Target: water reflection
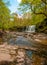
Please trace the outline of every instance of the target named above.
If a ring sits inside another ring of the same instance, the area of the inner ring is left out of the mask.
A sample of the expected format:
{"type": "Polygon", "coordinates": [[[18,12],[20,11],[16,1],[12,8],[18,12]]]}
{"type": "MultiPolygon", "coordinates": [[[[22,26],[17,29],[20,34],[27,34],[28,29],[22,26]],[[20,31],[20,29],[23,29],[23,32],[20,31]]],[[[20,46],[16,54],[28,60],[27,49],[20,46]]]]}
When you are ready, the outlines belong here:
{"type": "MultiPolygon", "coordinates": [[[[23,36],[19,36],[15,39],[16,38],[11,38],[8,42],[8,44],[21,46],[26,46],[31,47],[32,46],[30,41],[29,41],[25,38],[23,36]]],[[[30,58],[32,54],[32,51],[28,50],[26,50],[26,53],[30,58]]]]}

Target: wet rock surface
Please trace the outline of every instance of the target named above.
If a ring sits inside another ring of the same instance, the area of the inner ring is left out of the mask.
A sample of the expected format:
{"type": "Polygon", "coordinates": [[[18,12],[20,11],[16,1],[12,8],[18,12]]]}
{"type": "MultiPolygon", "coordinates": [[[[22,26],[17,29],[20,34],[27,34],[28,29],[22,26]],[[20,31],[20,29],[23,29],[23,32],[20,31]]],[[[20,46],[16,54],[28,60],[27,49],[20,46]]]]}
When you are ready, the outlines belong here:
{"type": "Polygon", "coordinates": [[[44,65],[45,61],[46,61],[47,63],[46,58],[40,56],[35,53],[32,53],[32,56],[31,54],[30,59],[26,52],[26,50],[15,46],[9,45],[5,44],[7,45],[3,44],[5,45],[0,45],[0,65],[44,65]]]}
{"type": "Polygon", "coordinates": [[[25,65],[31,64],[31,60],[26,56],[26,54],[25,50],[21,48],[22,49],[17,49],[19,48],[14,46],[8,45],[3,44],[5,45],[0,45],[0,65],[10,65],[10,63],[14,65],[14,64],[19,65],[23,65],[27,64],[25,65]]]}
{"type": "Polygon", "coordinates": [[[32,33],[23,33],[19,32],[21,33],[17,32],[12,32],[14,33],[11,32],[7,32],[9,33],[5,34],[3,38],[4,42],[1,46],[0,44],[0,65],[46,65],[47,61],[46,62],[47,58],[47,35],[43,34],[38,33],[40,34],[32,33]],[[30,58],[28,56],[26,52],[26,50],[30,50],[34,52],[32,53],[27,52],[31,55],[30,58]],[[46,42],[44,42],[45,39],[46,42]],[[37,49],[37,53],[36,51],[37,49]],[[5,35],[6,35],[6,36],[5,37],[5,35]],[[18,45],[18,46],[17,47],[17,45],[18,45]],[[35,54],[35,55],[34,56],[34,54],[35,54]],[[38,60],[38,61],[37,62],[37,60],[38,60]],[[44,62],[44,63],[43,64],[43,62],[44,62]]]}

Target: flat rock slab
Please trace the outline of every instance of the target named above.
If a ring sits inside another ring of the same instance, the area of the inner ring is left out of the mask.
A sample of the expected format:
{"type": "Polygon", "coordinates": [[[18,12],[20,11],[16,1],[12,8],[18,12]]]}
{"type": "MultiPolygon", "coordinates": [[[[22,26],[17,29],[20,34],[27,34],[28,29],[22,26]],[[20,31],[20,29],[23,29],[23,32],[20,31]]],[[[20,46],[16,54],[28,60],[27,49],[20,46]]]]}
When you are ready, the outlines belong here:
{"type": "Polygon", "coordinates": [[[0,45],[0,61],[13,61],[14,59],[15,54],[16,56],[16,52],[15,49],[18,49],[16,47],[9,45],[2,44],[4,45],[0,45]]]}

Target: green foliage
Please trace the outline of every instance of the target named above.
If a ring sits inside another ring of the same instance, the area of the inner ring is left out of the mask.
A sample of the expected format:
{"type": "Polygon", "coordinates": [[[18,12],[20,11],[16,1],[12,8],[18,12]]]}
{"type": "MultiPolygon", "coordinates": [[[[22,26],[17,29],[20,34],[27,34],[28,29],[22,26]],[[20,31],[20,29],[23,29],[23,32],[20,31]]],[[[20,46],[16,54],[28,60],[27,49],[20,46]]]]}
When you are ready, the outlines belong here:
{"type": "Polygon", "coordinates": [[[10,20],[10,11],[6,5],[3,1],[4,0],[1,0],[0,3],[0,26],[1,24],[0,28],[2,28],[7,29],[9,24],[8,24],[10,20]]]}
{"type": "Polygon", "coordinates": [[[9,0],[7,3],[2,0],[0,0],[0,28],[3,29],[7,29],[12,28],[16,26],[24,26],[35,25],[42,22],[46,17],[47,19],[47,5],[44,0],[22,0],[21,4],[20,2],[20,7],[17,9],[19,10],[21,14],[23,14],[21,18],[18,17],[17,13],[14,13],[10,15],[10,11],[8,7],[9,0]]]}
{"type": "Polygon", "coordinates": [[[36,25],[37,23],[41,23],[45,18],[46,17],[42,14],[43,15],[38,15],[32,14],[32,24],[36,25]]]}
{"type": "Polygon", "coordinates": [[[47,19],[45,19],[41,22],[37,23],[36,28],[37,33],[38,32],[42,32],[47,33],[47,19]]]}
{"type": "MultiPolygon", "coordinates": [[[[22,2],[20,4],[19,10],[22,11],[22,14],[27,14],[25,13],[31,12],[31,18],[29,23],[29,20],[28,22],[29,18],[28,18],[27,22],[28,21],[27,25],[29,24],[30,25],[35,25],[39,26],[39,22],[43,28],[41,29],[43,32],[46,28],[47,30],[47,28],[44,24],[45,24],[45,20],[43,24],[41,24],[41,21],[42,23],[45,18],[47,19],[47,0],[22,0],[22,2]]],[[[40,30],[39,28],[36,29],[40,30]]]]}
{"type": "Polygon", "coordinates": [[[43,22],[41,21],[45,19],[43,18],[47,18],[47,9],[46,11],[47,7],[46,8],[47,4],[45,4],[45,1],[41,0],[22,0],[22,2],[20,4],[19,10],[23,12],[24,14],[29,11],[30,13],[30,10],[32,14],[30,15],[32,16],[31,19],[32,24],[37,24],[39,22],[43,22]]]}

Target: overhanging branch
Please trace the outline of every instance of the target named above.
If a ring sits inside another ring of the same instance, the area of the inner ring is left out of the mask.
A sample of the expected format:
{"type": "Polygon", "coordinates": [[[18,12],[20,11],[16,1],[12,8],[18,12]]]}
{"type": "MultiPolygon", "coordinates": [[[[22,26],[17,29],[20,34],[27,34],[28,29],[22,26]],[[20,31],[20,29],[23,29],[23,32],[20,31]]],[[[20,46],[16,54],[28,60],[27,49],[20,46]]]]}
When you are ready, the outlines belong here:
{"type": "Polygon", "coordinates": [[[40,12],[41,13],[32,12],[37,15],[40,14],[42,14],[46,16],[47,18],[47,14],[40,12]]]}
{"type": "Polygon", "coordinates": [[[41,0],[41,1],[47,5],[47,4],[46,0],[41,0]]]}
{"type": "Polygon", "coordinates": [[[40,13],[35,12],[35,9],[33,9],[31,4],[30,3],[31,10],[34,14],[39,15],[37,14],[42,14],[47,17],[47,14],[44,12],[38,12],[40,13]]]}

